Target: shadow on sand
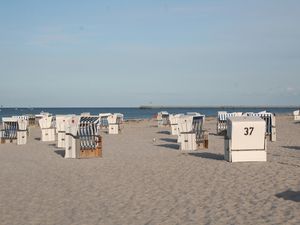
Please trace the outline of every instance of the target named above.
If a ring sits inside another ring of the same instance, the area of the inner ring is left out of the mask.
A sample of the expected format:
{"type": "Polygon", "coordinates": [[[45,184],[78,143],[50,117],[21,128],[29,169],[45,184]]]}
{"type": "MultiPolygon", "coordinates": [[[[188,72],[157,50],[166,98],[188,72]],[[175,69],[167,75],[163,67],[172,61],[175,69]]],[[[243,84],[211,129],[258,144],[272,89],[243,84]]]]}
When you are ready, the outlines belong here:
{"type": "Polygon", "coordinates": [[[65,151],[63,150],[55,150],[54,152],[64,158],[65,155],[65,151]]]}
{"type": "Polygon", "coordinates": [[[55,144],[48,144],[48,146],[57,148],[57,145],[55,144]]]}
{"type": "Polygon", "coordinates": [[[300,146],[282,146],[283,148],[295,150],[300,150],[300,146]]]}
{"type": "Polygon", "coordinates": [[[170,132],[168,131],[160,131],[156,133],[161,134],[166,134],[170,135],[170,132]]]}
{"type": "Polygon", "coordinates": [[[208,159],[219,160],[224,160],[224,155],[211,153],[207,152],[199,152],[195,153],[187,153],[192,156],[204,158],[208,159]]]}
{"type": "Polygon", "coordinates": [[[300,202],[300,191],[296,191],[288,190],[287,191],[279,193],[275,195],[276,197],[281,198],[285,200],[288,200],[296,202],[300,202]]]}
{"type": "Polygon", "coordinates": [[[177,144],[160,144],[162,145],[157,145],[157,146],[171,149],[175,150],[179,150],[179,145],[177,144]]]}
{"type": "Polygon", "coordinates": [[[174,143],[177,143],[177,139],[169,138],[161,138],[160,140],[162,141],[174,143]]]}
{"type": "Polygon", "coordinates": [[[35,140],[40,141],[42,139],[40,138],[34,138],[35,140]]]}
{"type": "Polygon", "coordinates": [[[218,133],[209,132],[209,135],[216,136],[222,136],[217,134],[218,133]]]}

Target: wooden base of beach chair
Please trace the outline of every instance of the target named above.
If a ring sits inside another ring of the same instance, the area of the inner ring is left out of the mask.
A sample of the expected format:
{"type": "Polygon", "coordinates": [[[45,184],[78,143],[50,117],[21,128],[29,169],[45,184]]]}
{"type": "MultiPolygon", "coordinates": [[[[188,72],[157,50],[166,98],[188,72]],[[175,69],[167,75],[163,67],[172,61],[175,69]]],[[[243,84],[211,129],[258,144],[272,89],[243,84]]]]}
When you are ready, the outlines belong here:
{"type": "Polygon", "coordinates": [[[102,138],[100,135],[98,138],[97,147],[93,149],[81,149],[79,153],[79,158],[91,158],[102,157],[102,138]]]}
{"type": "Polygon", "coordinates": [[[102,148],[95,148],[97,149],[92,149],[80,150],[80,153],[79,158],[89,158],[102,157],[102,148]]]}

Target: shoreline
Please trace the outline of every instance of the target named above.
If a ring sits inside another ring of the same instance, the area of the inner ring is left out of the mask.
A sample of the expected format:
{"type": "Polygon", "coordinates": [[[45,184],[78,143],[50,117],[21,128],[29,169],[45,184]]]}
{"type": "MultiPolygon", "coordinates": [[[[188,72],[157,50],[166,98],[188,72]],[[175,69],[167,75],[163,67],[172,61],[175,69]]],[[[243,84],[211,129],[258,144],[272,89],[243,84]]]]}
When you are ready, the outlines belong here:
{"type": "Polygon", "coordinates": [[[300,108],[300,106],[271,106],[273,105],[267,106],[258,106],[260,105],[254,106],[247,106],[243,105],[239,106],[231,106],[233,105],[225,106],[154,106],[142,105],[137,108],[142,109],[259,109],[263,108],[268,109],[289,109],[300,108]]]}

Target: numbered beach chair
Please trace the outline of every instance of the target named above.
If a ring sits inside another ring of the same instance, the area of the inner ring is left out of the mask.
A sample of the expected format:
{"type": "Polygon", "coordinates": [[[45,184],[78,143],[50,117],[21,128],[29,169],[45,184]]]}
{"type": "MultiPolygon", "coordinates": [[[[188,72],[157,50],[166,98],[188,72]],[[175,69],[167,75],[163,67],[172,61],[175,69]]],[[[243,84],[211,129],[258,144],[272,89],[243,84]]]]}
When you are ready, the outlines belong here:
{"type": "Polygon", "coordinates": [[[242,117],[234,117],[228,118],[227,129],[227,133],[224,139],[224,157],[226,161],[233,162],[244,162],[263,161],[267,161],[267,153],[266,132],[266,122],[259,117],[247,116],[242,117]]]}
{"type": "Polygon", "coordinates": [[[253,113],[246,113],[245,115],[249,116],[262,118],[266,123],[266,135],[270,141],[274,142],[275,140],[276,142],[276,119],[275,114],[265,111],[261,111],[263,112],[253,113]]]}

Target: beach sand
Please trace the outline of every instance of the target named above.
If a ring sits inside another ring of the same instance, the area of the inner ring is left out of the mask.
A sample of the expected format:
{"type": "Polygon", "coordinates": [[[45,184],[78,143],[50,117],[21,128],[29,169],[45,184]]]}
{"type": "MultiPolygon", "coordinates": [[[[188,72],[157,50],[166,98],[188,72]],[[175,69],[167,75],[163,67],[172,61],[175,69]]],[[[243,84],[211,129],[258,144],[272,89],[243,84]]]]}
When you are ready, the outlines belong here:
{"type": "Polygon", "coordinates": [[[164,225],[183,224],[300,224],[300,123],[296,123],[289,116],[277,116],[277,142],[268,142],[268,162],[236,163],[229,163],[223,160],[223,136],[216,136],[216,118],[207,118],[205,127],[211,133],[209,137],[209,148],[193,153],[181,153],[176,142],[176,137],[169,134],[169,128],[158,128],[155,121],[149,120],[125,123],[123,132],[119,135],[111,135],[103,134],[103,158],[87,159],[63,159],[64,151],[55,147],[55,142],[45,143],[39,141],[40,132],[39,128],[32,129],[28,144],[21,146],[13,144],[0,144],[0,225],[29,224],[43,224],[90,225],[99,224],[108,225],[112,224],[127,225],[155,224],[164,225]]]}

